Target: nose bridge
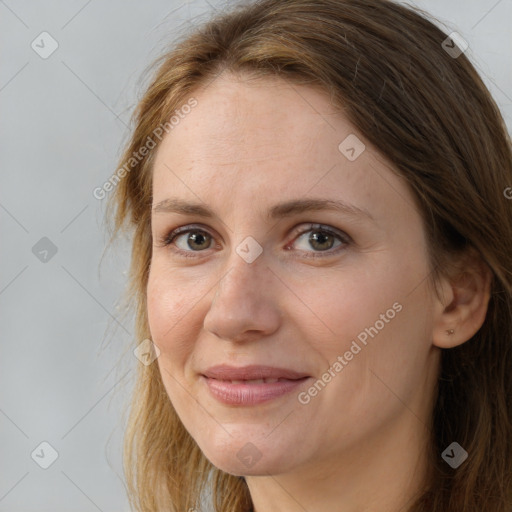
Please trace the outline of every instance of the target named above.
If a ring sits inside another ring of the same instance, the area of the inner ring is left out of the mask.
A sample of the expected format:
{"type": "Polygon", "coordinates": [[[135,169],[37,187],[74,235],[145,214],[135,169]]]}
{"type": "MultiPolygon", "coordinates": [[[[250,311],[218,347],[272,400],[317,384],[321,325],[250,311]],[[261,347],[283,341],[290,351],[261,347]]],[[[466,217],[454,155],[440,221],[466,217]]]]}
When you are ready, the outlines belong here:
{"type": "Polygon", "coordinates": [[[242,242],[233,252],[229,260],[227,272],[217,285],[216,296],[228,297],[234,295],[238,300],[245,299],[249,299],[258,295],[263,287],[265,279],[265,262],[262,254],[252,261],[244,259],[243,250],[246,248],[242,242]],[[238,252],[242,252],[242,257],[238,252]]]}
{"type": "Polygon", "coordinates": [[[269,272],[262,254],[250,263],[246,261],[234,250],[228,262],[228,271],[217,284],[214,297],[204,320],[205,329],[224,339],[242,339],[247,331],[269,334],[278,328],[279,322],[279,309],[275,301],[275,295],[269,292],[269,272]]]}

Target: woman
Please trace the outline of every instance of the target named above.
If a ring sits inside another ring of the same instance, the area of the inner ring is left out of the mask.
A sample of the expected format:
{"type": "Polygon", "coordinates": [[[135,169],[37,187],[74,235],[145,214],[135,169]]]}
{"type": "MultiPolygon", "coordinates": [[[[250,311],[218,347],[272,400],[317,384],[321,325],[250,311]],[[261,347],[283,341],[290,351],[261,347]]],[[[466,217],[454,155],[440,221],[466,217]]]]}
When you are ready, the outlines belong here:
{"type": "Polygon", "coordinates": [[[115,231],[133,229],[131,296],[137,309],[137,340],[151,340],[155,357],[140,366],[126,438],[125,466],[132,505],[139,511],[311,511],[510,512],[512,508],[512,204],[504,191],[512,185],[511,143],[498,108],[459,45],[423,16],[387,0],[265,0],[233,8],[193,31],[159,61],[159,67],[135,113],[135,128],[120,165],[120,180],[110,205],[115,231]]]}

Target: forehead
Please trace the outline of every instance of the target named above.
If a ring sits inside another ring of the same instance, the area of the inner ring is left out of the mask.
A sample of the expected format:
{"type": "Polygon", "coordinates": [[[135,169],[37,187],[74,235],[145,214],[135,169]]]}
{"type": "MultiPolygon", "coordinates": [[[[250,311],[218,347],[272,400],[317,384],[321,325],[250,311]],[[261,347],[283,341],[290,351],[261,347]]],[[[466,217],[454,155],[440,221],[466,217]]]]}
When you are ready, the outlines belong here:
{"type": "Polygon", "coordinates": [[[189,157],[193,148],[193,160],[200,161],[214,156],[218,164],[229,164],[235,160],[243,164],[275,158],[291,157],[300,153],[308,153],[317,146],[316,141],[323,138],[334,130],[339,130],[328,120],[334,114],[324,94],[314,89],[295,86],[277,78],[244,79],[229,75],[217,78],[205,88],[194,93],[197,104],[172,131],[163,146],[179,148],[181,155],[189,157]]]}
{"type": "Polygon", "coordinates": [[[157,152],[154,168],[154,204],[176,194],[194,202],[203,200],[215,209],[215,201],[242,204],[257,195],[259,201],[275,202],[307,195],[335,197],[371,210],[377,217],[389,213],[389,203],[403,208],[399,201],[412,202],[405,185],[389,168],[390,164],[370,146],[338,109],[332,106],[326,93],[317,88],[293,85],[278,78],[243,80],[229,75],[217,78],[204,89],[197,90],[193,95],[198,103],[163,140],[157,152]],[[342,150],[348,137],[352,144],[359,139],[366,147],[356,160],[350,161],[342,150]]]}

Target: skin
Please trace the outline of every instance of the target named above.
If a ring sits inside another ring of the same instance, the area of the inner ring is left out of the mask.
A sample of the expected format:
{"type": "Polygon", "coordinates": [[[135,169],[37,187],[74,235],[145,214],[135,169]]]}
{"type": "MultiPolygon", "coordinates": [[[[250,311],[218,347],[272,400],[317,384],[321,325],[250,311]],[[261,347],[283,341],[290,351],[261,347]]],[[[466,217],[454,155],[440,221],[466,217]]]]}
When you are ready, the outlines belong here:
{"type": "Polygon", "coordinates": [[[464,279],[441,281],[442,300],[428,286],[429,269],[425,233],[420,214],[405,182],[391,171],[391,166],[340,113],[335,111],[324,92],[307,86],[293,86],[279,79],[248,79],[225,73],[206,88],[193,93],[199,104],[163,139],[155,159],[153,205],[172,197],[208,205],[217,214],[213,219],[162,211],[152,213],[153,252],[147,292],[149,324],[153,341],[162,352],[157,360],[167,393],[182,422],[206,456],[218,469],[246,477],[256,512],[399,511],[419,492],[427,469],[425,451],[441,350],[467,341],[483,324],[489,298],[490,275],[478,265],[468,266],[464,279]],[[403,306],[364,347],[306,405],[298,400],[298,391],[260,405],[240,407],[218,403],[198,374],[211,366],[223,363],[238,366],[261,364],[291,368],[313,376],[299,391],[307,391],[351,346],[357,335],[377,322],[396,302],[403,306]],[[266,220],[267,209],[286,200],[306,197],[341,200],[369,211],[374,221],[333,211],[309,211],[272,221],[266,220]],[[367,147],[355,161],[349,161],[337,147],[349,134],[356,134],[367,147]],[[351,238],[347,243],[335,236],[320,246],[308,243],[312,222],[351,238]],[[256,239],[264,252],[250,264],[235,251],[248,235],[256,239]],[[172,229],[193,224],[205,238],[194,244],[185,232],[167,247],[161,242],[172,229]],[[261,458],[250,467],[236,455],[250,441],[261,458]],[[176,245],[193,257],[184,257],[171,250],[176,245]]]}

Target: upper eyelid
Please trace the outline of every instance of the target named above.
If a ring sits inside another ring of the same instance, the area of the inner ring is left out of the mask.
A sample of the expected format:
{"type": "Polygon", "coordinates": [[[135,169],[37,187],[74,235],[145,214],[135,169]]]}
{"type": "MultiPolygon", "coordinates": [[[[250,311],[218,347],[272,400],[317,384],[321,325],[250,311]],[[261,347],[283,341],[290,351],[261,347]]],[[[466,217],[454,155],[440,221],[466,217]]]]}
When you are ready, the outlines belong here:
{"type": "MultiPolygon", "coordinates": [[[[208,233],[212,230],[216,232],[216,230],[212,228],[206,227],[200,224],[186,224],[188,225],[179,226],[173,229],[166,231],[169,236],[173,233],[176,235],[185,233],[185,232],[197,230],[198,231],[204,231],[208,233]]],[[[315,222],[303,222],[298,224],[298,226],[303,226],[305,231],[312,229],[323,229],[327,231],[331,231],[336,234],[343,234],[344,231],[331,225],[315,222]]],[[[294,232],[298,230],[298,227],[296,226],[289,232],[294,232]]]]}

